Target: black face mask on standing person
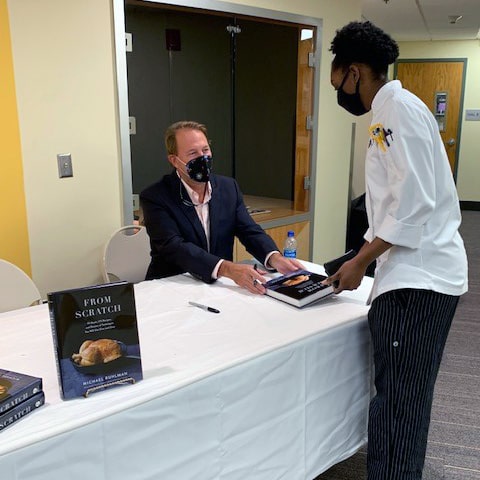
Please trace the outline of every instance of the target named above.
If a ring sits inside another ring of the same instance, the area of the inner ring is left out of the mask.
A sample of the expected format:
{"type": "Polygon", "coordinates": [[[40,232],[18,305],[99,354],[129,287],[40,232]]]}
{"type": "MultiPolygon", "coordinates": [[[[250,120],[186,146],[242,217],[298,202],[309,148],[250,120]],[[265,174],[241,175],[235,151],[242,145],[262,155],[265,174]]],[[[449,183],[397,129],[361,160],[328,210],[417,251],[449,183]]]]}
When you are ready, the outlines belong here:
{"type": "Polygon", "coordinates": [[[338,104],[350,113],[356,116],[362,115],[368,112],[368,111],[364,106],[361,100],[359,92],[360,80],[357,81],[355,93],[351,94],[346,93],[343,89],[343,86],[347,78],[349,71],[347,71],[337,92],[337,100],[338,104]]]}

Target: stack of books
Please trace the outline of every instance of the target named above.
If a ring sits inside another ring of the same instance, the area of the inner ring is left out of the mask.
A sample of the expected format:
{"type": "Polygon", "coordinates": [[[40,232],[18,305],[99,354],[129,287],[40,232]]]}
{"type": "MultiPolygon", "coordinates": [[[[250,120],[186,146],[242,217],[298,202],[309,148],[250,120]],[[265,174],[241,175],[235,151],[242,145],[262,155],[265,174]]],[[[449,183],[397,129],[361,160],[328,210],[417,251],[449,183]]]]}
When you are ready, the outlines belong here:
{"type": "Polygon", "coordinates": [[[0,431],[9,426],[43,405],[45,401],[42,386],[42,379],[20,373],[0,369],[0,431]]]}

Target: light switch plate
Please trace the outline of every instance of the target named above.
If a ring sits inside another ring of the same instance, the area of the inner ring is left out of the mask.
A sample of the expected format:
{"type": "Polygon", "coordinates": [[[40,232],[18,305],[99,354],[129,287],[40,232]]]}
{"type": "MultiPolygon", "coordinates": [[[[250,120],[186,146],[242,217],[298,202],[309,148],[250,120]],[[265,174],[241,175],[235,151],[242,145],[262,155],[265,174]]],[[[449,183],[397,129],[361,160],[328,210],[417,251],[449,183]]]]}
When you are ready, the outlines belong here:
{"type": "Polygon", "coordinates": [[[57,154],[57,158],[59,178],[72,177],[73,177],[73,170],[72,163],[71,154],[67,153],[63,154],[57,154]]]}

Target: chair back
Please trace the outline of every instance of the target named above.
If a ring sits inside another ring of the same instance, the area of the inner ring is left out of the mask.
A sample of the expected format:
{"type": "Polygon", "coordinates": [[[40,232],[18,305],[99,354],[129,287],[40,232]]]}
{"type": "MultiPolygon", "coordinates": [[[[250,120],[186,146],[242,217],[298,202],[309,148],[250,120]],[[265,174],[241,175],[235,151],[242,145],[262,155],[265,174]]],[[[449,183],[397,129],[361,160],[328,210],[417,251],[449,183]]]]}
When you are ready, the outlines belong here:
{"type": "Polygon", "coordinates": [[[145,280],[146,273],[150,260],[150,244],[148,235],[144,226],[134,225],[130,225],[121,228],[114,233],[106,244],[104,250],[102,270],[103,278],[105,282],[111,282],[121,280],[136,283],[145,280]]]}
{"type": "Polygon", "coordinates": [[[41,303],[41,295],[33,280],[21,269],[15,265],[5,260],[0,259],[0,313],[41,303]]]}

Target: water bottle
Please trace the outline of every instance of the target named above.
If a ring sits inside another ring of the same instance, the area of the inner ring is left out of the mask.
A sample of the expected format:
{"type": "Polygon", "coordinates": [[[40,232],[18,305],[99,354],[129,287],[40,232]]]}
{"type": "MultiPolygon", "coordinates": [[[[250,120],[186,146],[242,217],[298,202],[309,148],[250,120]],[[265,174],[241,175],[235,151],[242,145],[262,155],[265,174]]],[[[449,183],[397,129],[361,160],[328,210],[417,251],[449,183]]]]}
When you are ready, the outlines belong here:
{"type": "Polygon", "coordinates": [[[297,250],[297,241],[294,235],[294,231],[288,231],[286,240],[285,240],[283,253],[284,257],[289,258],[296,258],[297,250]]]}

